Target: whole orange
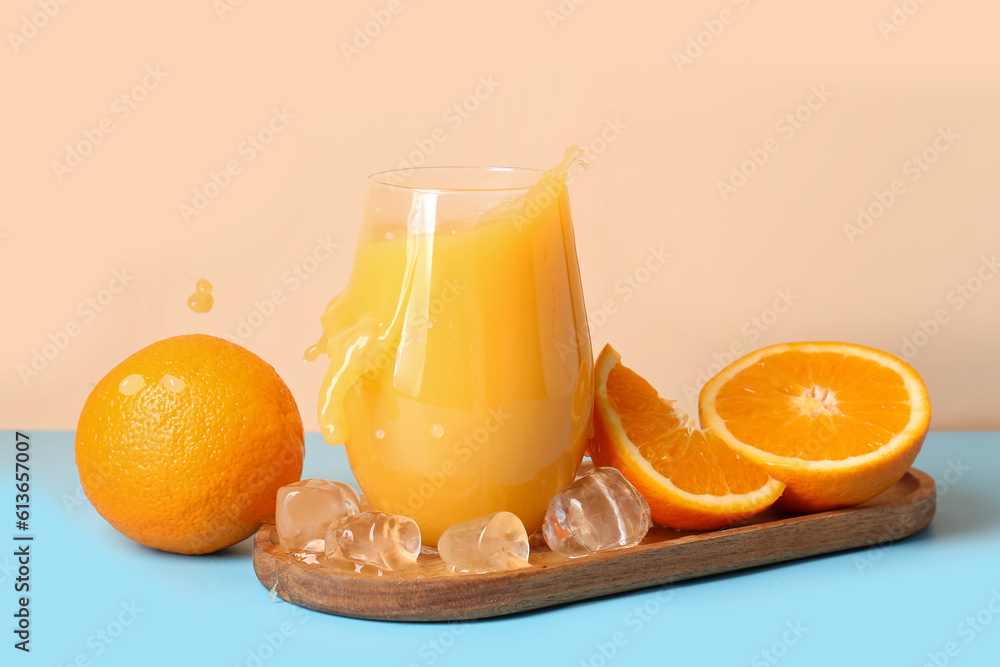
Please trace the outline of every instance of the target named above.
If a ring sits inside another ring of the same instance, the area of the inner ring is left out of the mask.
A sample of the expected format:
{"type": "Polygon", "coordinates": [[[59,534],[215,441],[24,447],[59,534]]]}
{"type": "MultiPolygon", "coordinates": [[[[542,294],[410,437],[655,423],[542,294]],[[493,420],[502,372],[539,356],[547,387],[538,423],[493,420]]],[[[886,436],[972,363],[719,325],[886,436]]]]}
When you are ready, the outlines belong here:
{"type": "Polygon", "coordinates": [[[195,334],[165,339],[144,348],[124,360],[97,383],[83,407],[76,434],[76,460],[85,493],[99,513],[119,532],[148,547],[184,554],[210,553],[244,540],[274,513],[276,492],[282,486],[300,479],[304,454],[302,419],[290,390],[269,364],[239,345],[209,335],[195,334]]]}

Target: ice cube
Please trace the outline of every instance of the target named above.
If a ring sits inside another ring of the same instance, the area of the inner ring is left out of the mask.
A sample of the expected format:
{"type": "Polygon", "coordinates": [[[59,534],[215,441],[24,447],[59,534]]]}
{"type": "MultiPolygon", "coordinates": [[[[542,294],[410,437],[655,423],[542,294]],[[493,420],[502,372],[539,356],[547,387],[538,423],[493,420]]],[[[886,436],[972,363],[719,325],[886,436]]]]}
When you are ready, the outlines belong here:
{"type": "Polygon", "coordinates": [[[345,518],[329,527],[326,537],[326,556],[330,559],[342,559],[364,564],[372,564],[387,570],[399,569],[415,563],[420,552],[421,540],[419,528],[415,521],[407,517],[380,512],[364,512],[345,518]]]}
{"type": "Polygon", "coordinates": [[[459,571],[483,572],[524,568],[529,566],[528,559],[529,549],[528,536],[521,520],[513,513],[502,511],[487,516],[456,523],[445,530],[438,542],[438,550],[441,557],[447,564],[459,571]]]}
{"type": "Polygon", "coordinates": [[[537,550],[547,546],[544,535],[541,528],[530,535],[528,539],[529,547],[529,551],[533,550],[537,550]]]}
{"type": "Polygon", "coordinates": [[[326,533],[332,523],[359,512],[359,499],[353,488],[341,482],[318,479],[306,479],[281,487],[277,492],[275,517],[280,546],[289,551],[323,552],[326,533]]]}
{"type": "Polygon", "coordinates": [[[651,524],[650,510],[647,502],[616,468],[598,467],[588,472],[553,497],[548,507],[543,524],[543,532],[546,543],[552,551],[571,557],[583,556],[600,550],[638,544],[646,534],[651,524]]]}

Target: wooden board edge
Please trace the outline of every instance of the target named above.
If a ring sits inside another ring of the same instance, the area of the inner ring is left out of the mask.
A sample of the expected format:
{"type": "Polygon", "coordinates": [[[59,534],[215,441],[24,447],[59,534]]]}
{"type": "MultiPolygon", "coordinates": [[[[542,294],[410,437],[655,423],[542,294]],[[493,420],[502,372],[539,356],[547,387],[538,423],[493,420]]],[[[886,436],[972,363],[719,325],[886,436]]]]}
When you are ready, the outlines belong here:
{"type": "Polygon", "coordinates": [[[338,577],[276,558],[267,552],[274,525],[263,525],[255,537],[253,560],[258,579],[270,591],[277,581],[276,593],[289,602],[327,613],[376,620],[407,621],[446,621],[471,620],[521,612],[655,586],[667,586],[676,582],[861,547],[886,544],[919,532],[931,522],[936,509],[935,480],[913,467],[907,474],[915,478],[916,488],[901,500],[890,504],[854,508],[699,534],[660,544],[641,545],[625,551],[614,551],[511,573],[495,573],[465,577],[457,587],[452,577],[407,580],[346,576],[338,577]],[[318,599],[317,592],[330,586],[329,580],[337,581],[333,601],[318,599]],[[366,600],[365,607],[357,607],[359,600],[366,600]]]}

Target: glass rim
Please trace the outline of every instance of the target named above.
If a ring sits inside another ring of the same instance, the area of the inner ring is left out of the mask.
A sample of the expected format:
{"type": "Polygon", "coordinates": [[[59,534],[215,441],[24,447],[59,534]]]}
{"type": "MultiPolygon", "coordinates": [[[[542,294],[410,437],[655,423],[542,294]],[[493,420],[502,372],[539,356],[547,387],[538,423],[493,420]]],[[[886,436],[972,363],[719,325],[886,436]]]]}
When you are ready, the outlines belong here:
{"type": "Polygon", "coordinates": [[[410,191],[436,193],[483,192],[512,192],[529,190],[539,179],[543,173],[542,169],[526,167],[471,166],[428,166],[386,170],[368,175],[368,183],[373,185],[410,191]],[[523,185],[516,185],[500,187],[466,187],[424,186],[408,184],[404,181],[412,178],[414,174],[444,173],[451,171],[471,174],[478,172],[529,175],[534,177],[523,185]]]}

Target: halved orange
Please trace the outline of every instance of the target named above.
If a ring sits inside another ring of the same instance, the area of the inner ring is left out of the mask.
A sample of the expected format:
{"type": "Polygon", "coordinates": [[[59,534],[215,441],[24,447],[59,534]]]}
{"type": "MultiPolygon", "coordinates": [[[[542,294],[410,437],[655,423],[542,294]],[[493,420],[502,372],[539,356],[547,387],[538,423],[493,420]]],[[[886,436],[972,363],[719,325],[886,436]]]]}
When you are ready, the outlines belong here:
{"type": "Polygon", "coordinates": [[[608,344],[597,358],[595,373],[595,434],[588,447],[595,465],[616,467],[648,501],[654,521],[658,524],[684,530],[707,530],[733,524],[753,516],[770,506],[781,494],[785,485],[773,478],[758,465],[736,453],[711,433],[697,428],[686,415],[669,401],[663,400],[647,381],[621,363],[620,355],[608,344]]]}
{"type": "Polygon", "coordinates": [[[892,486],[902,477],[916,458],[928,429],[931,409],[926,387],[914,368],[889,353],[854,344],[830,342],[807,342],[776,345],[760,349],[730,364],[704,386],[698,399],[701,424],[716,433],[732,449],[764,466],[770,474],[788,485],[777,506],[799,512],[816,512],[864,503],[892,486]]]}

